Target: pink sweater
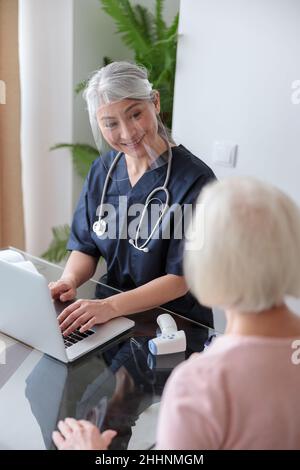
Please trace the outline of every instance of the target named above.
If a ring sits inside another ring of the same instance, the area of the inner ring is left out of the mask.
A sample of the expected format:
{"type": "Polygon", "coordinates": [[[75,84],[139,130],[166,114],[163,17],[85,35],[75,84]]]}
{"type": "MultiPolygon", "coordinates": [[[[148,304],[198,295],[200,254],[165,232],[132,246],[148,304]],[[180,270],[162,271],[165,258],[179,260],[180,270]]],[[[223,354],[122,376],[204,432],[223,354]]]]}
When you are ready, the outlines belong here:
{"type": "Polygon", "coordinates": [[[251,336],[225,335],[215,340],[205,352],[192,355],[190,359],[176,368],[168,381],[163,395],[158,426],[157,449],[300,449],[300,365],[292,364],[292,341],[298,338],[275,338],[251,336]]]}

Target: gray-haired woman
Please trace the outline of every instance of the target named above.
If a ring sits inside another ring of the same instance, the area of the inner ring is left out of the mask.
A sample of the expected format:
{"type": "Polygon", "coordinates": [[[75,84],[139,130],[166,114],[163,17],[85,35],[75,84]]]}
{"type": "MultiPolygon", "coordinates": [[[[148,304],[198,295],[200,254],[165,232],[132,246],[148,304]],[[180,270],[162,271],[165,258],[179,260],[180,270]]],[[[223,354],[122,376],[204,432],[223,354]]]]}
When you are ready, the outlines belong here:
{"type": "Polygon", "coordinates": [[[168,135],[159,117],[160,109],[159,93],[152,89],[145,68],[126,62],[115,62],[102,68],[91,77],[85,92],[91,126],[97,146],[102,152],[104,140],[112,149],[95,160],[84,185],[73,220],[68,249],[72,251],[61,279],[50,284],[52,296],[63,301],[75,298],[77,288],[94,274],[99,258],[103,257],[107,264],[106,283],[122,292],[113,296],[92,300],[78,300],[64,310],[59,317],[63,332],[66,336],[79,327],[82,333],[97,324],[105,322],[115,317],[140,312],[163,304],[180,313],[212,326],[211,310],[198,304],[189,293],[183,276],[182,259],[182,240],[184,236],[184,206],[193,204],[204,185],[215,177],[213,172],[204,162],[197,158],[181,145],[177,146],[168,135]]]}

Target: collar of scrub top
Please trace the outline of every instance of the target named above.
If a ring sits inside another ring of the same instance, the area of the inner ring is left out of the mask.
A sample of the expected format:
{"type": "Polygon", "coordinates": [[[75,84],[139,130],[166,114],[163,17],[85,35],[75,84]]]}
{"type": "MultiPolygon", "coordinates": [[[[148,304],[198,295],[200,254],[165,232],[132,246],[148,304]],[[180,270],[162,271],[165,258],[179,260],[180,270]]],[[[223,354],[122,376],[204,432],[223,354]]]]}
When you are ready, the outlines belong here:
{"type": "MultiPolygon", "coordinates": [[[[153,189],[149,194],[146,199],[139,223],[136,230],[136,234],[134,239],[129,239],[129,243],[136,249],[145,253],[149,252],[149,248],[147,246],[165,214],[168,208],[170,198],[167,186],[169,181],[172,164],[172,151],[168,141],[166,141],[168,148],[167,150],[168,154],[167,170],[165,180],[163,186],[159,186],[153,189]],[[157,193],[161,191],[165,193],[166,200],[158,218],[148,238],[140,245],[139,245],[138,241],[142,224],[146,215],[149,204],[155,199],[159,199],[154,197],[157,193]]],[[[98,220],[93,223],[93,231],[100,239],[104,234],[106,230],[107,224],[103,217],[103,208],[109,182],[111,175],[124,152],[118,152],[111,165],[108,171],[105,181],[101,197],[98,220]]],[[[160,159],[164,159],[164,154],[158,157],[160,159]]],[[[154,163],[150,168],[154,166],[154,163]]]]}
{"type": "MultiPolygon", "coordinates": [[[[124,152],[120,157],[111,177],[111,184],[109,184],[106,195],[105,200],[107,200],[108,195],[116,193],[124,195],[125,194],[129,196],[134,195],[139,196],[139,200],[146,196],[145,191],[147,187],[149,187],[148,194],[156,186],[164,185],[168,163],[168,152],[166,151],[153,162],[139,179],[137,183],[133,186],[131,185],[124,152]]],[[[109,169],[117,153],[110,157],[110,163],[105,162],[105,167],[109,169]]]]}

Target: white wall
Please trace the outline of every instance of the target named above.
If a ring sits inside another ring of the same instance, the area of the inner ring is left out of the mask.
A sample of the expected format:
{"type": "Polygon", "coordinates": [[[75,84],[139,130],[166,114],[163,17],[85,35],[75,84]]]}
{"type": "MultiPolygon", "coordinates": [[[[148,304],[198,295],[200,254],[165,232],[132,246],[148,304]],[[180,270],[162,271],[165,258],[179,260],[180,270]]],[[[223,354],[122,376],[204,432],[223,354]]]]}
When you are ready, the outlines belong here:
{"type": "Polygon", "coordinates": [[[51,227],[66,223],[71,217],[72,167],[68,151],[50,152],[49,148],[56,143],[73,139],[72,121],[73,103],[72,85],[73,35],[73,0],[19,0],[19,11],[20,70],[21,78],[21,147],[25,218],[26,250],[32,254],[39,255],[48,248],[51,238],[51,227]]]}
{"type": "MultiPolygon", "coordinates": [[[[287,192],[300,204],[300,104],[292,104],[292,82],[300,78],[300,0],[181,0],[178,50],[175,92],[173,130],[175,139],[185,145],[212,167],[219,178],[242,174],[253,175],[276,185],[287,192]],[[237,168],[225,168],[212,163],[212,143],[219,140],[229,140],[238,144],[237,168]]],[[[291,304],[300,314],[300,301],[291,304]]]]}
{"type": "Polygon", "coordinates": [[[300,105],[291,104],[292,81],[300,78],[300,1],[293,0],[181,0],[178,55],[175,94],[174,123],[174,136],[213,167],[219,178],[237,174],[251,174],[274,183],[286,191],[300,203],[300,105]],[[236,168],[230,169],[212,164],[212,143],[217,140],[229,140],[238,143],[238,158],[236,168]]]}

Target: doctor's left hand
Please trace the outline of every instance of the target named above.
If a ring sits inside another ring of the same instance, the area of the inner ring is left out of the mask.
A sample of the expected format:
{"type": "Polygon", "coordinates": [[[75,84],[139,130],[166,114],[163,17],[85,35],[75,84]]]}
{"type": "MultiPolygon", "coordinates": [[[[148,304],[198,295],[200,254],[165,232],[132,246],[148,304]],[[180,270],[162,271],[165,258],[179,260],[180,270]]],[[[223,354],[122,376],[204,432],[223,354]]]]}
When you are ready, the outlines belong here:
{"type": "Polygon", "coordinates": [[[104,323],[119,315],[114,310],[108,298],[102,299],[91,300],[83,299],[79,299],[62,311],[58,318],[61,329],[65,337],[80,327],[80,332],[84,332],[97,324],[104,323]]]}

